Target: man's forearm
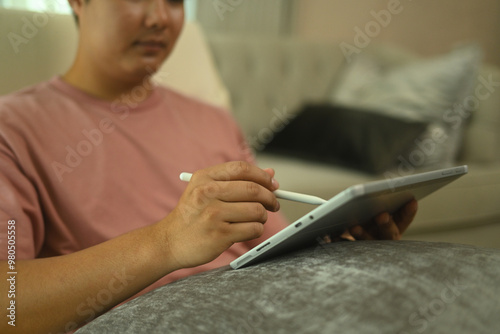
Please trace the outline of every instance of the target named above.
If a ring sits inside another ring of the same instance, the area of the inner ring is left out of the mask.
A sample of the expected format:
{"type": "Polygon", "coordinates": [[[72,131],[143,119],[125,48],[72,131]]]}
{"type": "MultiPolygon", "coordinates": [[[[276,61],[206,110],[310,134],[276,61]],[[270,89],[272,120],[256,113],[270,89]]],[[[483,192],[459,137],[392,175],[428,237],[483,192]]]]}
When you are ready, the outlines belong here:
{"type": "MultiPolygon", "coordinates": [[[[98,245],[72,254],[49,258],[21,261],[17,262],[16,293],[15,297],[16,319],[15,327],[8,325],[5,315],[0,325],[1,333],[56,333],[65,332],[91,320],[135,294],[165,275],[177,269],[168,258],[167,248],[162,245],[161,235],[156,224],[126,234],[98,245]]],[[[2,314],[8,308],[7,301],[8,281],[3,279],[0,283],[2,314]]],[[[2,260],[2,268],[7,272],[7,262],[2,260]]]]}

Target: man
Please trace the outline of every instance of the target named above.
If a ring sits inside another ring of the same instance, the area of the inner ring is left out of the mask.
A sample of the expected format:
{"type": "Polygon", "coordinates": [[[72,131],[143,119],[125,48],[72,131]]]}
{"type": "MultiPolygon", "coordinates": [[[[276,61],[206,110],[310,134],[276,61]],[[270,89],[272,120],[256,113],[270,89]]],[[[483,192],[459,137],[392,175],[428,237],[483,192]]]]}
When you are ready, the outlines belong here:
{"type": "MultiPolygon", "coordinates": [[[[240,132],[227,113],[152,84],[150,76],[170,54],[181,31],[184,19],[183,1],[151,0],[68,0],[79,22],[79,47],[73,66],[63,76],[0,99],[0,218],[3,225],[14,221],[16,241],[16,328],[17,332],[42,333],[72,330],[140,292],[197,272],[224,265],[286,225],[278,214],[279,204],[272,192],[279,187],[272,169],[261,169],[253,165],[240,132]],[[134,91],[138,86],[148,93],[135,101],[136,107],[125,112],[115,109],[116,101],[134,91]],[[184,184],[177,178],[181,171],[195,172],[190,184],[184,184]]],[[[398,239],[417,213],[414,200],[393,217],[383,214],[376,218],[373,230],[369,232],[358,226],[350,232],[357,238],[398,239]]],[[[2,268],[8,273],[7,256],[2,252],[2,268]]],[[[2,333],[12,329],[3,321],[0,326],[2,333]]],[[[9,291],[5,279],[1,284],[2,291],[9,291]]],[[[8,308],[3,296],[1,308],[8,308]]]]}

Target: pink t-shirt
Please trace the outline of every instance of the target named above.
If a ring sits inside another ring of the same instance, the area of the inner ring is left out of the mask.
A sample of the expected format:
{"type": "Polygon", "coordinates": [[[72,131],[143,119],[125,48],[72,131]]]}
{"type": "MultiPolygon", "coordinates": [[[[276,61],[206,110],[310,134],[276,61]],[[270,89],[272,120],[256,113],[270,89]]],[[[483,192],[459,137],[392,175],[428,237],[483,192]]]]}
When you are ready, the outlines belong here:
{"type": "MultiPolygon", "coordinates": [[[[62,255],[82,250],[138,228],[158,222],[174,208],[187,185],[178,179],[182,171],[192,172],[213,165],[236,160],[253,161],[239,129],[229,113],[185,96],[163,87],[154,87],[151,96],[141,103],[135,102],[146,88],[139,89],[111,103],[93,97],[73,87],[57,77],[49,81],[0,98],[0,208],[1,244],[6,246],[7,220],[16,220],[16,259],[29,259],[62,255]]],[[[200,267],[180,270],[166,276],[147,290],[191,274],[225,265],[258,243],[286,226],[284,219],[278,214],[270,214],[264,236],[258,240],[236,244],[212,262],[200,267]]],[[[1,246],[0,259],[7,259],[6,247],[1,246]]]]}

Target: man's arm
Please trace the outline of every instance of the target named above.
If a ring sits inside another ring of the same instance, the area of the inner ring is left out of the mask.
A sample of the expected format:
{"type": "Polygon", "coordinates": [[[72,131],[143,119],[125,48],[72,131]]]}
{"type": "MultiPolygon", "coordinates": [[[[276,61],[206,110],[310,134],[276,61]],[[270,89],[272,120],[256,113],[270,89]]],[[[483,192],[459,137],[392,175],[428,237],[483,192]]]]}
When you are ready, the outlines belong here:
{"type": "MultiPolygon", "coordinates": [[[[90,248],[68,255],[40,259],[16,261],[15,297],[16,317],[15,327],[9,326],[5,316],[1,323],[0,328],[1,333],[56,333],[65,332],[93,319],[141,290],[168,273],[178,269],[159,239],[161,228],[156,224],[129,233],[90,248]]],[[[5,311],[9,306],[7,296],[9,289],[9,281],[0,279],[0,292],[2,290],[1,307],[5,311]]],[[[9,272],[6,261],[2,261],[2,273],[9,272]]]]}
{"type": "MultiPolygon", "coordinates": [[[[267,210],[278,211],[279,205],[272,191],[276,190],[277,184],[273,179],[273,172],[263,170],[244,162],[231,162],[196,172],[177,205],[171,213],[161,221],[150,226],[133,231],[103,243],[75,253],[57,257],[20,261],[16,265],[16,328],[9,326],[6,318],[0,324],[1,333],[56,333],[72,329],[89,321],[140,291],[165,275],[177,269],[197,266],[209,262],[217,257],[234,243],[253,239],[262,235],[267,217],[267,210]]],[[[8,280],[0,280],[0,289],[2,295],[0,307],[5,310],[8,306],[5,292],[9,291],[8,280]]],[[[8,273],[6,261],[2,261],[2,270],[8,273]]]]}

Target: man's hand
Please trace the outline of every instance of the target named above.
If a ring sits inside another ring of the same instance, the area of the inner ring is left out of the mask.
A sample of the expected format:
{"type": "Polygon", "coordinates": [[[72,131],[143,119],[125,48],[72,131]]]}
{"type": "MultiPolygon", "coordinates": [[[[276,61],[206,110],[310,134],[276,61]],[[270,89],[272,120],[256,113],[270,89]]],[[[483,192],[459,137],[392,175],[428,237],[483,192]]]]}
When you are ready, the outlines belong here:
{"type": "MultiPolygon", "coordinates": [[[[364,225],[364,227],[358,225],[349,229],[349,232],[353,239],[362,240],[374,240],[378,239],[383,240],[400,240],[402,235],[414,219],[418,209],[418,204],[416,200],[412,200],[402,207],[393,215],[386,213],[380,214],[373,219],[373,223],[364,225]]],[[[349,237],[344,235],[344,237],[350,239],[349,237]]]]}
{"type": "Polygon", "coordinates": [[[214,259],[235,243],[249,240],[260,237],[264,231],[263,225],[267,219],[267,211],[279,211],[279,203],[273,193],[278,187],[278,183],[274,179],[274,170],[264,170],[245,162],[230,162],[195,172],[182,196],[174,210],[164,219],[158,223],[161,227],[166,251],[178,264],[179,268],[192,267],[206,263],[214,259]]]}

